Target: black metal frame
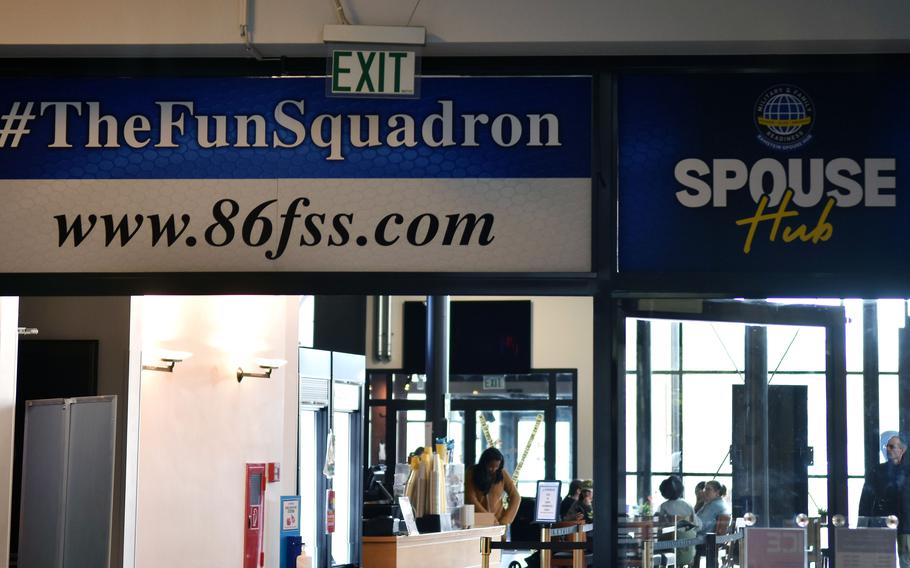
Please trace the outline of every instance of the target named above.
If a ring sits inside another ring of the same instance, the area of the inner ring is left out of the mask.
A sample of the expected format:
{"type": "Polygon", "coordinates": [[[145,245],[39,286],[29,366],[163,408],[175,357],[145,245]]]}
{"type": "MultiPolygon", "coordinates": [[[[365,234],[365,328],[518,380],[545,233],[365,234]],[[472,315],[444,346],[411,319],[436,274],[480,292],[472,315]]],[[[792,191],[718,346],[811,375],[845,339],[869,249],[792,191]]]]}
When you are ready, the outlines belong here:
{"type": "MultiPolygon", "coordinates": [[[[351,545],[351,557],[349,563],[335,566],[359,566],[361,561],[361,549],[359,545],[361,541],[362,525],[361,521],[363,507],[362,492],[364,467],[359,453],[353,452],[351,454],[354,463],[352,468],[349,487],[343,489],[349,492],[351,505],[349,532],[349,537],[351,545]]],[[[348,415],[350,422],[351,448],[356,448],[358,444],[363,445],[363,413],[362,409],[351,412],[341,412],[348,415]]]]}
{"type": "MultiPolygon", "coordinates": [[[[451,411],[461,411],[465,413],[464,447],[464,464],[472,464],[476,462],[476,451],[473,444],[468,444],[467,440],[475,440],[477,432],[473,412],[486,410],[519,411],[544,411],[546,477],[555,480],[555,460],[556,448],[555,431],[557,408],[572,408],[572,467],[573,475],[577,475],[578,451],[578,425],[577,392],[578,374],[576,369],[532,369],[530,373],[549,374],[548,387],[548,399],[451,399],[451,411]],[[557,374],[572,374],[572,399],[557,399],[557,374]]],[[[391,381],[392,375],[402,375],[407,374],[400,370],[374,369],[367,372],[367,385],[371,380],[371,374],[386,375],[386,386],[389,397],[385,399],[367,399],[367,416],[371,416],[370,410],[375,407],[386,408],[386,448],[387,462],[394,462],[397,451],[398,412],[412,410],[425,410],[425,400],[394,399],[391,381]]],[[[367,418],[363,424],[364,442],[364,464],[369,463],[369,422],[367,418]]]]}
{"type": "Polygon", "coordinates": [[[879,464],[879,434],[880,430],[879,385],[880,380],[877,307],[875,301],[865,301],[863,308],[863,385],[864,407],[864,460],[865,466],[864,471],[871,471],[879,464]]]}
{"type": "Polygon", "coordinates": [[[325,532],[324,521],[326,517],[326,503],[325,498],[328,487],[327,479],[321,473],[325,458],[327,446],[328,426],[328,408],[314,409],[317,435],[316,441],[317,463],[313,465],[319,469],[316,478],[316,510],[317,519],[316,530],[316,537],[319,542],[317,550],[317,555],[314,559],[315,565],[319,568],[329,568],[331,564],[331,545],[329,536],[325,532]]]}
{"type": "Polygon", "coordinates": [[[709,301],[701,302],[701,312],[660,310],[635,305],[634,301],[622,302],[616,326],[624,326],[626,317],[696,321],[742,322],[763,325],[794,325],[824,327],[826,334],[826,381],[828,458],[828,507],[831,514],[839,513],[847,515],[847,481],[848,477],[846,445],[837,442],[846,439],[846,372],[845,327],[846,319],[843,307],[778,305],[761,302],[709,301]]]}

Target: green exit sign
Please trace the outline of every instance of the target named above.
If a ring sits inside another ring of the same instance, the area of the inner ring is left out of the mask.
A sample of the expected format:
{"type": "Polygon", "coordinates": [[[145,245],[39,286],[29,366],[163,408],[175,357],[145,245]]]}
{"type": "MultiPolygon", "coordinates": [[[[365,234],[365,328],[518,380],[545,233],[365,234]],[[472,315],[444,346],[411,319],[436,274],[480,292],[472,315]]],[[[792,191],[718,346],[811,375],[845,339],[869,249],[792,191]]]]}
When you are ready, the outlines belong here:
{"type": "Polygon", "coordinates": [[[416,52],[405,50],[388,51],[378,50],[350,50],[333,50],[330,61],[331,71],[329,90],[328,94],[338,96],[349,96],[412,97],[416,95],[416,79],[417,59],[416,52]]]}

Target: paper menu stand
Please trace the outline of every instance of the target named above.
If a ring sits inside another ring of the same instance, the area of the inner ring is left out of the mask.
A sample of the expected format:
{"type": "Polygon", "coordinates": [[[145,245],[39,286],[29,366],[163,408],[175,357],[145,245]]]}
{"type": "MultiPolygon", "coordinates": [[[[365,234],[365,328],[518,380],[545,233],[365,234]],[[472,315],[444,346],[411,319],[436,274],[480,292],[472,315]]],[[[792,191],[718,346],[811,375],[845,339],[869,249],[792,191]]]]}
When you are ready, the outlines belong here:
{"type": "Polygon", "coordinates": [[[410,500],[407,496],[402,496],[398,498],[401,513],[409,535],[417,535],[419,534],[413,509],[410,500]]]}
{"type": "Polygon", "coordinates": [[[537,480],[536,503],[534,523],[547,524],[555,523],[559,521],[560,493],[561,482],[556,480],[537,480]]]}

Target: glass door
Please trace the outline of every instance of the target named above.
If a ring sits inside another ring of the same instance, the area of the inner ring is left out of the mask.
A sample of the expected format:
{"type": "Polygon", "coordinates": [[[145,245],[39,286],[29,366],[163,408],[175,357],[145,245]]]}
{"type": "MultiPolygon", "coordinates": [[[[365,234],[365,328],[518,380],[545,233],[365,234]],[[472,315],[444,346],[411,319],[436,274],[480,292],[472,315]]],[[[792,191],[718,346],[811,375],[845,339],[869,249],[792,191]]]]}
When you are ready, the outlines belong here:
{"type": "MultiPolygon", "coordinates": [[[[577,470],[576,433],[576,393],[577,371],[570,369],[537,370],[524,374],[488,375],[451,375],[451,406],[449,417],[449,436],[455,443],[452,462],[473,466],[482,451],[492,443],[505,454],[507,468],[511,473],[525,455],[520,477],[525,482],[518,486],[523,495],[533,496],[537,479],[561,479],[567,487],[577,470]]],[[[371,465],[378,464],[381,447],[388,463],[405,463],[409,453],[426,444],[425,379],[422,375],[377,371],[368,374],[370,422],[366,434],[371,443],[364,454],[371,465]]]]}
{"type": "Polygon", "coordinates": [[[505,461],[504,468],[512,475],[513,479],[517,477],[516,485],[520,494],[525,497],[535,497],[537,480],[547,479],[545,454],[546,438],[546,430],[543,424],[544,410],[500,410],[476,411],[475,416],[476,423],[475,454],[477,458],[488,447],[495,447],[502,452],[505,461]]]}
{"type": "Polygon", "coordinates": [[[323,522],[325,511],[324,499],[326,484],[322,474],[325,455],[325,446],[328,429],[328,411],[324,408],[302,407],[299,413],[299,426],[298,493],[301,498],[301,537],[308,554],[314,560],[314,566],[325,566],[324,556],[326,551],[323,522]]]}
{"type": "MultiPolygon", "coordinates": [[[[625,483],[620,486],[620,506],[629,518],[690,510],[678,500],[699,511],[693,521],[699,534],[727,531],[726,525],[751,512],[759,527],[793,527],[796,514],[819,518],[836,513],[847,515],[847,482],[846,448],[831,440],[846,441],[845,315],[842,307],[781,305],[768,302],[643,300],[624,303],[622,311],[625,341],[624,414],[625,435],[620,457],[625,459],[625,483]]],[[[625,562],[628,551],[619,546],[625,562]]]]}
{"type": "Polygon", "coordinates": [[[334,388],[334,403],[333,424],[335,459],[334,477],[331,483],[335,493],[335,530],[331,537],[332,566],[344,566],[355,565],[359,563],[362,486],[359,452],[361,447],[362,420],[360,411],[362,391],[360,385],[335,382],[334,388]]]}
{"type": "Polygon", "coordinates": [[[352,468],[351,451],[351,415],[347,412],[334,412],[335,459],[335,475],[332,481],[335,492],[335,531],[332,535],[331,542],[333,565],[343,565],[351,563],[352,547],[350,535],[351,527],[350,519],[351,513],[352,500],[360,497],[350,492],[352,468]]]}

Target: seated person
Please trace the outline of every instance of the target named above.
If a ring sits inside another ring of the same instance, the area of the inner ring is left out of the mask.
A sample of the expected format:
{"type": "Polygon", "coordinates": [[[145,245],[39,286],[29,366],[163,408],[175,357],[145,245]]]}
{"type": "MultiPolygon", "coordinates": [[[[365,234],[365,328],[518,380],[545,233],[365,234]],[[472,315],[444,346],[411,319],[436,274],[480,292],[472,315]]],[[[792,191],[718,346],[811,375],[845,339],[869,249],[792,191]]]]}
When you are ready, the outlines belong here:
{"type": "Polygon", "coordinates": [[[719,515],[730,515],[729,511],[723,498],[726,494],[726,487],[715,480],[711,480],[706,483],[705,488],[705,505],[696,513],[703,525],[698,530],[698,535],[702,535],[715,532],[716,528],[717,519],[719,515]]]}
{"type": "Polygon", "coordinates": [[[695,485],[695,495],[696,499],[693,507],[695,512],[698,513],[705,503],[704,490],[706,483],[705,481],[701,481],[695,485]]]}
{"type": "MultiPolygon", "coordinates": [[[[660,494],[667,500],[658,507],[658,515],[662,521],[671,521],[676,517],[677,529],[675,539],[681,540],[695,537],[702,524],[701,520],[696,514],[692,506],[682,499],[684,488],[680,477],[672,476],[663,481],[659,487],[660,494]]],[[[695,556],[695,545],[676,549],[676,562],[678,566],[691,564],[695,556]]],[[[667,539],[672,539],[672,532],[667,539]]]]}
{"type": "Polygon", "coordinates": [[[566,521],[573,521],[571,520],[583,521],[586,523],[593,523],[593,489],[582,489],[579,497],[569,508],[563,518],[566,521]]]}
{"type": "Polygon", "coordinates": [[[659,487],[659,491],[666,501],[662,503],[658,509],[658,514],[662,520],[672,520],[673,517],[677,517],[677,521],[689,523],[697,529],[702,526],[702,521],[696,514],[692,506],[682,499],[684,488],[682,482],[679,477],[671,476],[664,480],[659,487]]]}
{"type": "Polygon", "coordinates": [[[575,479],[570,482],[567,494],[563,499],[560,505],[559,516],[561,519],[565,519],[570,507],[572,507],[579,498],[582,487],[582,480],[578,479],[575,479]]]}

